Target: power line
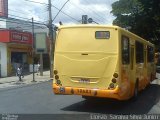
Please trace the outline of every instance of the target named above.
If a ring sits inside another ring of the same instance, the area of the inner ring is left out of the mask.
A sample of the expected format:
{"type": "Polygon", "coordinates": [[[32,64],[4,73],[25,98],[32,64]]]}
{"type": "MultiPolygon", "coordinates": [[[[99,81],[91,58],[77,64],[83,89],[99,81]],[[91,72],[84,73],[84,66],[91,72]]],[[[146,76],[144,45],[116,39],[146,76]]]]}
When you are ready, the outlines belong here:
{"type": "MultiPolygon", "coordinates": [[[[9,11],[14,12],[21,14],[24,14],[22,15],[27,14],[19,11],[21,10],[16,10],[8,9],[9,11]]],[[[41,11],[41,14],[47,12],[47,10],[43,10],[45,11],[41,11]]],[[[31,11],[33,10],[29,10],[27,11],[31,11]]]]}
{"type": "MultiPolygon", "coordinates": [[[[50,5],[62,13],[75,21],[79,23],[79,20],[78,20],[64,12],[55,6],[54,5],[50,5]]],[[[40,4],[47,5],[49,4],[38,2],[37,2],[30,0],[24,0],[26,1],[40,4]]]]}
{"type": "MultiPolygon", "coordinates": [[[[9,18],[11,19],[22,18],[19,20],[23,19],[24,21],[29,20],[31,20],[31,18],[26,18],[14,15],[10,14],[7,15],[15,17],[17,18],[9,18]]],[[[35,24],[37,21],[38,24],[42,23],[40,24],[45,25],[45,22],[47,21],[42,22],[44,21],[39,21],[35,20],[35,24]]]]}
{"type": "MultiPolygon", "coordinates": [[[[103,18],[101,19],[106,20],[103,16],[100,15],[96,12],[89,8],[87,9],[91,10],[97,17],[103,18]]],[[[89,0],[83,0],[88,4],[89,4],[91,3],[87,1],[89,0]]],[[[101,21],[100,18],[99,20],[101,21]]],[[[95,7],[94,6],[94,8],[95,8],[95,7]]]]}
{"type": "MultiPolygon", "coordinates": [[[[84,8],[86,9],[83,9],[77,5],[73,3],[70,1],[70,5],[71,4],[77,8],[81,10],[86,14],[86,10],[87,12],[89,8],[88,9],[84,8]]],[[[94,16],[93,18],[94,18],[99,21],[102,21],[100,19],[94,16]]],[[[93,12],[93,10],[91,9],[89,10],[93,12]]]]}
{"type": "MultiPolygon", "coordinates": [[[[76,21],[78,22],[80,21],[76,19],[62,11],[60,12],[67,16],[76,21]]],[[[52,7],[56,8],[57,10],[61,10],[55,6],[52,5],[52,7]]]]}
{"type": "Polygon", "coordinates": [[[28,0],[23,0],[26,1],[36,3],[44,5],[49,5],[47,3],[43,3],[34,1],[28,0]]]}
{"type": "MultiPolygon", "coordinates": [[[[28,28],[24,29],[19,29],[21,30],[17,29],[10,29],[13,30],[26,32],[24,31],[29,32],[33,29],[31,28],[26,29],[28,28]]],[[[7,30],[5,29],[10,30],[7,28],[0,28],[0,30],[7,30]]],[[[40,28],[33,28],[36,30],[36,29],[39,30],[40,28]]],[[[42,28],[40,29],[45,29],[47,28],[42,28]]]]}
{"type": "Polygon", "coordinates": [[[63,5],[56,15],[55,16],[52,21],[53,22],[61,11],[62,11],[63,7],[67,4],[68,1],[69,3],[69,0],[67,0],[63,5]]]}
{"type": "Polygon", "coordinates": [[[31,20],[28,18],[26,18],[14,15],[10,14],[7,15],[11,16],[23,19],[27,20],[31,20]]]}
{"type": "MultiPolygon", "coordinates": [[[[31,24],[31,22],[26,23],[22,23],[22,21],[20,22],[21,21],[16,21],[6,20],[0,19],[0,21],[11,23],[16,23],[20,25],[25,25],[22,27],[32,27],[31,24]]],[[[36,25],[35,27],[38,27],[35,29],[47,29],[44,27],[46,25],[43,24],[44,25],[43,27],[41,26],[36,25]]],[[[37,24],[41,24],[42,25],[41,23],[34,23],[37,24]]],[[[23,30],[25,30],[24,28],[23,30]]],[[[14,19],[14,18],[13,17],[13,19],[14,19]]]]}
{"type": "MultiPolygon", "coordinates": [[[[46,3],[33,1],[34,0],[24,0],[24,1],[34,3],[36,3],[47,6],[49,5],[46,3]]],[[[43,13],[48,11],[46,10],[44,11],[43,12],[43,13]]],[[[47,7],[47,9],[48,9],[48,8],[47,7]]]]}
{"type": "Polygon", "coordinates": [[[7,9],[10,11],[22,14],[25,14],[17,10],[7,9]]]}
{"type": "MultiPolygon", "coordinates": [[[[30,20],[30,18],[27,18],[14,15],[10,14],[7,14],[14,17],[19,18],[26,20],[30,20]]],[[[42,22],[44,21],[33,20],[40,23],[45,23],[47,21],[42,22]]],[[[26,13],[19,12],[19,13],[24,14],[26,13]]],[[[16,12],[18,11],[12,10],[16,12]]],[[[10,8],[9,10],[11,10],[10,8]]]]}

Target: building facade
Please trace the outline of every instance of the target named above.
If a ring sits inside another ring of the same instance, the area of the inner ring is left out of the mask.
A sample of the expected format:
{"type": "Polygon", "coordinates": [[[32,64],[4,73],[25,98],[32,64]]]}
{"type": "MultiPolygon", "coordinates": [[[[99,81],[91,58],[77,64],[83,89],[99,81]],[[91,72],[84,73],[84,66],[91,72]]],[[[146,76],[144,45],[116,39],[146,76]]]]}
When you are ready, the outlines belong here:
{"type": "Polygon", "coordinates": [[[7,17],[8,17],[8,0],[0,0],[0,16],[7,17]]]}
{"type": "Polygon", "coordinates": [[[9,76],[16,73],[16,70],[19,65],[22,65],[24,69],[24,70],[28,70],[29,66],[32,62],[32,34],[28,32],[22,32],[14,30],[10,30],[4,29],[2,30],[0,30],[0,61],[1,69],[0,76],[3,77],[9,76]]]}
{"type": "MultiPolygon", "coordinates": [[[[8,14],[8,0],[0,0],[0,77],[4,77],[9,76],[13,74],[15,75],[16,69],[20,64],[22,64],[24,68],[24,70],[28,71],[29,65],[32,64],[33,64],[32,52],[33,44],[32,45],[34,38],[33,40],[32,31],[32,24],[31,20],[22,20],[14,18],[9,17],[8,14]]],[[[34,33],[48,33],[48,29],[47,28],[44,24],[36,23],[34,21],[34,33]]],[[[45,59],[44,66],[47,65],[45,66],[49,67],[49,56],[48,52],[45,54],[43,59],[45,59]]],[[[39,54],[38,54],[34,56],[36,62],[39,61],[39,54]]]]}
{"type": "MultiPolygon", "coordinates": [[[[26,71],[27,71],[30,64],[32,64],[32,26],[31,22],[26,21],[13,18],[0,17],[0,43],[1,49],[4,48],[1,51],[7,50],[4,52],[7,57],[5,57],[6,60],[3,59],[3,61],[1,58],[0,63],[4,66],[0,66],[1,73],[0,76],[3,77],[9,76],[11,75],[15,75],[15,70],[17,66],[19,66],[20,62],[24,67],[26,71]],[[5,71],[2,71],[2,69],[4,70],[5,67],[5,71]],[[4,62],[7,60],[7,63],[4,62]]],[[[50,44],[48,38],[47,40],[47,48],[48,52],[45,54],[43,54],[43,58],[46,62],[43,63],[44,68],[47,69],[49,68],[49,45],[50,44]]],[[[48,30],[45,26],[41,25],[34,24],[34,33],[46,33],[47,35],[48,30]]],[[[35,64],[37,64],[40,58],[39,54],[36,54],[35,57],[35,64]]],[[[2,57],[2,54],[1,55],[2,57]]]]}

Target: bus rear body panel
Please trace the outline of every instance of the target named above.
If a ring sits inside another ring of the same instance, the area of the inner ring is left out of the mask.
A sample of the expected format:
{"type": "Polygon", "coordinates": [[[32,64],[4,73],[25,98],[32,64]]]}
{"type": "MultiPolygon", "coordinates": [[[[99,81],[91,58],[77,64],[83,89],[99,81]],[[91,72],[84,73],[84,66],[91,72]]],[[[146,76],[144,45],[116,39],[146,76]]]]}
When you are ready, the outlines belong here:
{"type": "Polygon", "coordinates": [[[115,86],[114,90],[109,89],[110,85],[112,81],[114,73],[119,74],[119,62],[118,57],[119,59],[118,48],[118,31],[116,28],[104,27],[88,27],[74,27],[64,28],[60,29],[57,38],[55,50],[54,70],[57,70],[58,79],[53,82],[54,93],[59,94],[73,94],[90,96],[105,97],[113,97],[113,94],[118,100],[118,78],[114,86],[115,86]],[[58,80],[58,85],[57,83],[58,80]]]}

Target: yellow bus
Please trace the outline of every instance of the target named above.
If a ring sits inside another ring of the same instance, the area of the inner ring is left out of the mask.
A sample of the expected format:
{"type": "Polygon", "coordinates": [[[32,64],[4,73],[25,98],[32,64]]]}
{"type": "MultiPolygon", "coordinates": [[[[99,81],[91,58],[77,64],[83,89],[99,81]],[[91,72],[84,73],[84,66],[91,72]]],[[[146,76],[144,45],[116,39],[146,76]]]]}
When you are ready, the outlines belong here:
{"type": "Polygon", "coordinates": [[[130,32],[117,26],[95,25],[88,25],[83,25],[59,26],[58,30],[55,47],[54,60],[54,69],[53,92],[57,94],[80,95],[85,98],[100,97],[107,98],[111,98],[121,100],[126,100],[133,97],[137,98],[138,92],[146,87],[155,77],[156,69],[155,71],[154,54],[155,48],[153,44],[130,32]]]}

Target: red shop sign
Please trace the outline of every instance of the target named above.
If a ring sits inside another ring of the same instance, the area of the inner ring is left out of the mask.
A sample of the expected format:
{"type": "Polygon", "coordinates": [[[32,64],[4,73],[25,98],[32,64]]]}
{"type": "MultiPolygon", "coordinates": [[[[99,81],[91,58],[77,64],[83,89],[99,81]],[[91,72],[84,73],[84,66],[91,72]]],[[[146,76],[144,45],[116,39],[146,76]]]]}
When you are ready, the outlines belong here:
{"type": "Polygon", "coordinates": [[[28,43],[31,39],[31,34],[29,33],[15,32],[11,32],[11,41],[22,42],[28,43]]]}

